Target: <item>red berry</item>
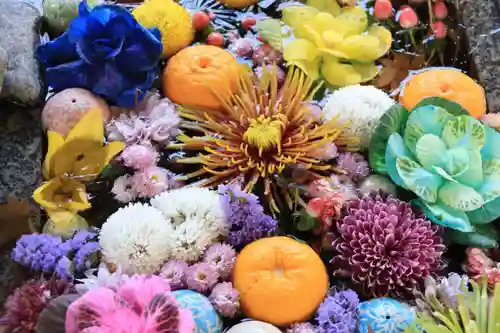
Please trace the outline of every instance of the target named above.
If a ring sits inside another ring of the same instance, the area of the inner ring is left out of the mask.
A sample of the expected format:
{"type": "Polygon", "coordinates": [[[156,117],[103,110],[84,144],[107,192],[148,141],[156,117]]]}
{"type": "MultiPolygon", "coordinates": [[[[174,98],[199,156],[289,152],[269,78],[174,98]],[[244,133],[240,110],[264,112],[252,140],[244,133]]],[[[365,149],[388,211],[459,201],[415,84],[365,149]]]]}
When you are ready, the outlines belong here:
{"type": "Polygon", "coordinates": [[[401,27],[405,29],[407,29],[415,27],[418,23],[418,17],[415,11],[410,7],[404,7],[404,8],[400,10],[399,15],[398,21],[401,27]]]}
{"type": "Polygon", "coordinates": [[[447,29],[445,24],[441,21],[437,21],[432,24],[432,28],[436,39],[443,39],[446,37],[447,33],[447,29]]]}
{"type": "Polygon", "coordinates": [[[390,0],[377,0],[375,1],[374,10],[374,15],[377,20],[386,20],[392,17],[393,15],[393,9],[392,4],[390,0]]]}
{"type": "Polygon", "coordinates": [[[440,1],[439,1],[435,3],[433,7],[433,13],[436,18],[440,20],[442,20],[447,17],[448,13],[448,11],[447,7],[444,2],[440,1]]]}
{"type": "Polygon", "coordinates": [[[204,30],[210,23],[210,18],[208,14],[203,11],[198,11],[197,13],[196,11],[192,17],[192,23],[195,30],[200,31],[204,30]]]}
{"type": "Polygon", "coordinates": [[[241,24],[243,28],[243,29],[248,30],[256,24],[256,19],[252,16],[247,16],[242,20],[241,24]]]}
{"type": "Polygon", "coordinates": [[[207,44],[211,45],[216,46],[222,47],[223,46],[225,42],[224,38],[222,34],[218,32],[212,32],[208,35],[207,40],[207,44]]]}

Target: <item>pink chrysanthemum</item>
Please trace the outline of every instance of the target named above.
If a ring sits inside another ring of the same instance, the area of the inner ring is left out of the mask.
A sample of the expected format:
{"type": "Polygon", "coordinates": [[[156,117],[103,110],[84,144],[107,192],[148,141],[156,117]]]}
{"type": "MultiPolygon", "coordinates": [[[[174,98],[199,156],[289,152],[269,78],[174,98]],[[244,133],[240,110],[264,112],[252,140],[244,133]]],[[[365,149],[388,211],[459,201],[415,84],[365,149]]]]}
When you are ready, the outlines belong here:
{"type": "Polygon", "coordinates": [[[177,188],[181,186],[181,183],[176,179],[176,175],[169,171],[163,168],[153,166],[137,172],[133,175],[132,180],[134,188],[137,193],[138,197],[145,198],[150,198],[163,192],[167,190],[177,188]]]}
{"type": "Polygon", "coordinates": [[[216,270],[210,265],[204,262],[194,264],[187,269],[186,276],[187,288],[202,293],[209,292],[218,281],[218,275],[216,270]]]}
{"type": "Polygon", "coordinates": [[[238,313],[240,306],[240,295],[238,291],[234,288],[231,282],[223,282],[215,285],[209,297],[210,301],[215,308],[222,316],[230,318],[234,317],[238,313]]]}
{"type": "Polygon", "coordinates": [[[221,279],[224,280],[228,279],[231,276],[234,265],[236,258],[236,252],[231,245],[227,244],[216,243],[210,246],[205,253],[204,258],[204,262],[212,266],[216,271],[221,279]]]}
{"type": "Polygon", "coordinates": [[[125,175],[117,178],[114,183],[113,187],[111,190],[116,200],[123,203],[127,203],[136,199],[137,197],[137,192],[133,183],[131,175],[125,175]]]}
{"type": "Polygon", "coordinates": [[[172,290],[177,290],[186,288],[186,272],[188,268],[188,264],[183,261],[179,260],[171,260],[164,265],[161,269],[159,275],[165,279],[169,283],[172,290]]]}
{"type": "Polygon", "coordinates": [[[346,172],[348,176],[352,178],[355,181],[360,181],[367,177],[370,173],[370,168],[368,163],[362,154],[349,152],[345,152],[340,154],[339,155],[337,161],[337,167],[342,170],[346,172]]]}
{"type": "Polygon", "coordinates": [[[303,323],[298,323],[294,324],[286,330],[286,333],[315,333],[319,332],[317,328],[313,325],[311,323],[305,322],[303,323]]]}
{"type": "Polygon", "coordinates": [[[143,145],[135,144],[125,148],[121,154],[121,158],[125,166],[138,170],[145,169],[149,167],[155,166],[159,157],[158,152],[152,147],[143,145]]]}
{"type": "Polygon", "coordinates": [[[410,204],[393,197],[380,193],[372,193],[360,199],[346,202],[344,216],[337,224],[338,238],[333,241],[333,248],[337,251],[332,260],[336,275],[347,276],[351,277],[352,281],[361,285],[363,291],[367,296],[376,297],[381,297],[394,294],[402,297],[411,296],[414,288],[428,276],[442,269],[442,262],[441,257],[445,249],[440,234],[439,226],[433,224],[423,215],[415,213],[410,204]]]}

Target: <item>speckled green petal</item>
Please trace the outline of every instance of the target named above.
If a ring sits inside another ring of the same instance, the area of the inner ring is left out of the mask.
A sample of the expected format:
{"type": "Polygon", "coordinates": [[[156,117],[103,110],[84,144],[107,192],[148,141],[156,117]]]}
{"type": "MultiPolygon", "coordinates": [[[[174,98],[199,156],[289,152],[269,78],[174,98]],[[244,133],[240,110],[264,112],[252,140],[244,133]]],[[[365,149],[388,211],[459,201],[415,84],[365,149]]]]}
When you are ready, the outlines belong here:
{"type": "Polygon", "coordinates": [[[446,146],[442,140],[437,136],[433,134],[424,134],[418,141],[416,145],[416,155],[421,165],[429,171],[433,172],[432,171],[433,166],[443,166],[443,159],[446,153],[446,146]]]}
{"type": "Polygon", "coordinates": [[[407,188],[404,181],[400,176],[397,170],[396,162],[397,158],[401,156],[405,156],[411,158],[411,154],[405,146],[403,139],[399,133],[393,133],[388,140],[385,155],[385,160],[388,173],[393,182],[402,187],[407,188]]]}
{"type": "Polygon", "coordinates": [[[472,211],[481,207],[485,203],[482,197],[474,188],[455,182],[446,181],[443,185],[439,190],[439,198],[443,203],[452,208],[460,210],[465,212],[472,211]]]}
{"type": "Polygon", "coordinates": [[[500,159],[500,133],[494,129],[484,124],[485,136],[486,134],[486,140],[485,144],[481,150],[481,155],[483,160],[500,159]]]}
{"type": "Polygon", "coordinates": [[[415,206],[422,210],[431,221],[439,225],[453,229],[465,232],[470,232],[474,230],[467,216],[464,212],[448,207],[441,202],[438,202],[434,204],[426,202],[420,199],[415,199],[411,203],[415,206]]]}
{"type": "Polygon", "coordinates": [[[480,149],[484,146],[486,138],[485,130],[483,125],[481,122],[470,116],[463,115],[451,118],[446,124],[441,137],[448,147],[468,147],[476,149],[480,149]]]}
{"type": "Polygon", "coordinates": [[[403,156],[397,158],[396,165],[398,173],[401,178],[408,189],[412,191],[425,201],[433,203],[436,202],[438,195],[438,190],[443,182],[442,176],[426,171],[421,165],[407,157],[403,156]]]}
{"type": "Polygon", "coordinates": [[[472,224],[476,225],[477,224],[486,224],[500,217],[500,197],[493,200],[488,202],[481,207],[473,211],[467,213],[467,215],[472,224]]]}

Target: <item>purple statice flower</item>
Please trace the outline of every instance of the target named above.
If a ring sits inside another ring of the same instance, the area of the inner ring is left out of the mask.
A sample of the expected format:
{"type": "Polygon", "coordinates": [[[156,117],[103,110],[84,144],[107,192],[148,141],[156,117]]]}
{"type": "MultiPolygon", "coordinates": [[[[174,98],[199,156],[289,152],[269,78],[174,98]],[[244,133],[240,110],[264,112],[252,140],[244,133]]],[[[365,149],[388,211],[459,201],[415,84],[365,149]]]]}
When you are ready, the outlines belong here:
{"type": "Polygon", "coordinates": [[[47,273],[52,273],[56,266],[60,258],[66,254],[61,246],[63,243],[60,237],[44,234],[30,234],[21,236],[12,252],[12,257],[14,261],[35,271],[41,271],[47,273]]]}
{"type": "Polygon", "coordinates": [[[98,242],[88,242],[81,247],[77,250],[73,259],[75,266],[76,271],[81,272],[91,268],[96,261],[92,255],[96,253],[100,250],[100,246],[98,242]]]}
{"type": "Polygon", "coordinates": [[[79,230],[79,231],[75,233],[73,237],[71,238],[71,242],[72,248],[76,250],[80,248],[85,244],[88,242],[97,238],[97,231],[95,230],[79,230]]]}
{"type": "Polygon", "coordinates": [[[238,291],[234,288],[231,282],[222,282],[215,285],[209,297],[210,301],[214,307],[222,316],[230,318],[234,317],[238,312],[240,308],[240,295],[238,291]]]}
{"type": "Polygon", "coordinates": [[[73,271],[72,262],[68,257],[64,256],[59,259],[55,268],[55,274],[62,279],[69,280],[71,279],[73,275],[73,271]]]}
{"type": "Polygon", "coordinates": [[[231,245],[227,244],[215,243],[208,248],[204,255],[203,261],[207,263],[213,267],[217,272],[219,276],[222,280],[227,280],[231,276],[234,265],[236,258],[236,252],[231,245]]]}
{"type": "Polygon", "coordinates": [[[186,276],[188,265],[184,261],[178,260],[172,260],[163,265],[160,271],[159,275],[168,281],[172,290],[178,290],[186,288],[186,276]]]}
{"type": "Polygon", "coordinates": [[[258,199],[254,194],[244,192],[236,185],[229,185],[225,186],[221,185],[219,188],[219,192],[230,229],[227,240],[230,245],[237,246],[243,246],[253,241],[269,235],[275,231],[278,223],[271,217],[265,214],[263,208],[258,199]]]}
{"type": "Polygon", "coordinates": [[[356,330],[357,324],[359,317],[359,312],[358,308],[359,302],[359,298],[355,291],[349,290],[337,291],[333,295],[327,296],[318,309],[316,318],[319,330],[328,333],[354,333],[356,330]]]}
{"type": "Polygon", "coordinates": [[[347,175],[355,181],[360,181],[367,177],[370,173],[370,169],[369,165],[364,156],[358,153],[345,152],[338,155],[336,166],[347,173],[347,175]]]}
{"type": "Polygon", "coordinates": [[[186,271],[186,280],[188,289],[202,293],[209,292],[218,281],[218,275],[215,269],[207,263],[201,262],[202,263],[197,263],[190,266],[188,268],[186,271]]]}

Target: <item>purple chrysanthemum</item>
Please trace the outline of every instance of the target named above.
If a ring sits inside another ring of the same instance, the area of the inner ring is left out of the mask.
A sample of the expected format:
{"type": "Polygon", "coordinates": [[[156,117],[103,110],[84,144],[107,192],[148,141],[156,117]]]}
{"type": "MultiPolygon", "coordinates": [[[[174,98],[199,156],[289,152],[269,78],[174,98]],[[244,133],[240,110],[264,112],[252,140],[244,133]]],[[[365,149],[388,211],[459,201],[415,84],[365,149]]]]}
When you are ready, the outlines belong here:
{"type": "Polygon", "coordinates": [[[240,295],[238,291],[234,288],[231,282],[222,282],[215,285],[209,297],[209,299],[215,308],[222,316],[231,318],[235,316],[238,312],[240,307],[240,295]]]}
{"type": "Polygon", "coordinates": [[[177,290],[186,288],[186,275],[188,267],[188,264],[180,260],[172,260],[163,265],[160,271],[159,275],[168,281],[172,290],[177,290]]]}
{"type": "Polygon", "coordinates": [[[336,253],[332,260],[337,275],[348,276],[356,283],[361,285],[364,293],[368,296],[381,297],[392,294],[403,297],[412,295],[412,290],[429,275],[441,269],[442,265],[441,257],[445,249],[440,236],[439,226],[432,224],[424,215],[416,213],[408,203],[382,193],[371,193],[360,199],[350,201],[345,205],[343,217],[337,224],[338,237],[334,241],[332,245],[336,253]]]}
{"type": "MultiPolygon", "coordinates": [[[[303,322],[305,323],[298,323],[294,324],[286,330],[286,333],[319,333],[317,328],[312,324],[307,322],[303,322]]],[[[327,332],[320,332],[323,333],[329,333],[327,332]]]]}
{"type": "Polygon", "coordinates": [[[327,296],[318,309],[316,319],[318,323],[318,327],[321,332],[330,333],[354,333],[356,329],[359,316],[358,303],[359,305],[359,297],[353,290],[346,290],[344,291],[337,291],[331,296],[327,296]]]}
{"type": "Polygon", "coordinates": [[[218,281],[218,275],[215,269],[207,263],[202,262],[194,264],[187,269],[186,274],[186,281],[188,289],[203,293],[209,292],[218,281]]]}
{"type": "Polygon", "coordinates": [[[265,214],[262,205],[260,205],[258,198],[253,194],[242,191],[240,187],[234,185],[222,186],[219,187],[219,194],[221,194],[222,205],[225,211],[230,228],[229,234],[227,239],[228,243],[234,246],[243,246],[253,241],[269,235],[275,231],[278,223],[271,217],[265,214]]]}
{"type": "Polygon", "coordinates": [[[367,177],[370,173],[370,168],[368,163],[364,156],[358,153],[346,152],[339,154],[336,165],[336,167],[346,172],[348,176],[352,178],[355,181],[360,181],[367,177]]]}
{"type": "Polygon", "coordinates": [[[234,265],[236,258],[236,252],[231,245],[227,244],[215,243],[209,247],[205,253],[203,261],[207,263],[213,267],[217,272],[219,276],[222,280],[227,280],[231,276],[234,265]]]}

